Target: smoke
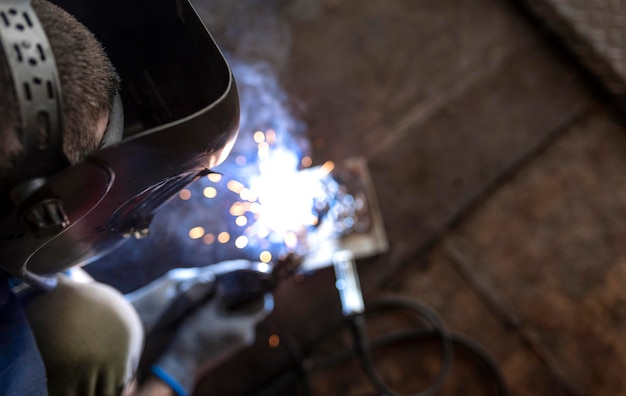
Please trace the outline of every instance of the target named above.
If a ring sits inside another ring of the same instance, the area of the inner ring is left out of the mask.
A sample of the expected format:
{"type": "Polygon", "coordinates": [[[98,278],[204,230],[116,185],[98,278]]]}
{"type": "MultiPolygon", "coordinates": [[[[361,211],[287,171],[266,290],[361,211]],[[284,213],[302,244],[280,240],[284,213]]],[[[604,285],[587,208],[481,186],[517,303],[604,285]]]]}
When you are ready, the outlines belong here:
{"type": "Polygon", "coordinates": [[[250,0],[240,1],[218,0],[196,0],[192,2],[198,13],[222,49],[233,57],[247,63],[264,61],[276,68],[284,64],[288,56],[292,42],[291,35],[288,25],[277,14],[278,4],[281,2],[270,0],[250,0]]]}
{"type": "Polygon", "coordinates": [[[257,147],[254,139],[250,139],[256,131],[265,131],[272,130],[276,132],[276,144],[294,150],[299,157],[309,154],[309,143],[304,134],[306,128],[304,124],[292,114],[289,98],[280,84],[274,70],[268,62],[262,61],[247,63],[231,58],[230,64],[237,83],[240,94],[241,117],[240,124],[240,137],[234,146],[232,154],[226,162],[217,169],[227,174],[226,167],[236,159],[238,155],[256,154],[257,147]]]}
{"type": "Polygon", "coordinates": [[[245,0],[241,1],[223,0],[193,0],[193,5],[227,58],[237,82],[240,94],[241,116],[241,125],[240,132],[243,137],[236,145],[234,155],[251,150],[246,136],[258,130],[274,129],[280,144],[286,144],[304,154],[308,153],[308,142],[304,137],[305,125],[293,115],[292,102],[280,84],[279,76],[289,59],[292,45],[292,35],[288,21],[289,17],[315,14],[318,0],[245,0]]]}
{"type": "Polygon", "coordinates": [[[292,44],[292,35],[289,25],[289,19],[307,19],[319,13],[319,0],[242,0],[238,1],[226,0],[192,0],[192,3],[221,48],[233,57],[229,61],[237,59],[246,64],[265,62],[271,66],[273,70],[280,73],[288,61],[292,44]]]}

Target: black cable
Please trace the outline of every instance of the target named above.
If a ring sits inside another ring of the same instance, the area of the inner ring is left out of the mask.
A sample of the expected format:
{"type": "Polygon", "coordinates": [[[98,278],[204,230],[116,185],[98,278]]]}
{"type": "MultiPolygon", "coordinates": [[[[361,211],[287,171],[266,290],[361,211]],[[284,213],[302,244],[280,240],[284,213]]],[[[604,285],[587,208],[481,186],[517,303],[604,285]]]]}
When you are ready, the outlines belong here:
{"type": "MultiPolygon", "coordinates": [[[[508,391],[502,374],[497,363],[485,349],[480,344],[464,335],[456,333],[449,333],[448,336],[453,345],[454,350],[463,349],[469,353],[473,359],[481,363],[483,367],[494,380],[496,384],[499,395],[504,396],[508,395],[508,391]]],[[[418,330],[409,330],[392,334],[387,336],[377,338],[370,340],[370,348],[374,349],[392,344],[410,341],[422,340],[437,337],[436,333],[428,329],[422,329],[418,330]]],[[[310,372],[324,369],[342,362],[357,356],[356,350],[342,350],[315,361],[309,370],[310,372]]],[[[292,378],[295,379],[296,373],[294,369],[292,378]]],[[[274,394],[273,392],[266,395],[274,394]]]]}
{"type": "Polygon", "coordinates": [[[491,374],[497,387],[498,394],[501,396],[508,396],[508,389],[503,375],[498,364],[492,356],[481,344],[465,335],[457,333],[450,334],[450,338],[456,348],[461,347],[471,354],[474,359],[482,363],[484,368],[491,374]]]}
{"type": "MultiPolygon", "coordinates": [[[[411,311],[426,319],[433,327],[433,332],[439,336],[441,342],[442,352],[442,365],[438,375],[429,387],[411,396],[434,396],[443,385],[452,365],[452,345],[446,329],[443,322],[435,311],[413,300],[398,298],[387,298],[374,301],[368,305],[368,311],[392,308],[394,309],[403,308],[411,311]]],[[[353,334],[357,350],[363,368],[367,376],[371,383],[379,393],[391,396],[402,396],[402,394],[396,392],[388,386],[380,376],[374,365],[365,326],[365,317],[362,315],[355,315],[347,319],[353,334]]]]}
{"type": "Polygon", "coordinates": [[[275,395],[299,379],[305,381],[305,393],[310,394],[308,383],[308,373],[329,367],[351,358],[359,358],[366,375],[379,394],[391,396],[400,395],[385,384],[375,368],[371,354],[372,349],[396,343],[434,338],[441,342],[441,367],[437,376],[428,387],[414,395],[423,396],[431,396],[436,394],[442,387],[451,369],[454,347],[466,350],[472,358],[481,363],[483,367],[493,378],[500,396],[508,396],[508,391],[503,376],[495,359],[477,342],[464,335],[448,332],[443,322],[434,310],[416,301],[403,298],[384,298],[369,302],[366,307],[365,315],[359,315],[348,317],[326,328],[310,345],[306,354],[289,336],[282,337],[297,367],[285,373],[261,390],[254,392],[253,396],[268,396],[275,395]],[[367,336],[365,328],[365,317],[375,311],[405,309],[416,313],[427,321],[433,328],[427,329],[409,330],[370,340],[367,336]],[[354,338],[353,348],[339,351],[313,361],[308,358],[321,342],[337,331],[347,326],[350,330],[354,338]]]}

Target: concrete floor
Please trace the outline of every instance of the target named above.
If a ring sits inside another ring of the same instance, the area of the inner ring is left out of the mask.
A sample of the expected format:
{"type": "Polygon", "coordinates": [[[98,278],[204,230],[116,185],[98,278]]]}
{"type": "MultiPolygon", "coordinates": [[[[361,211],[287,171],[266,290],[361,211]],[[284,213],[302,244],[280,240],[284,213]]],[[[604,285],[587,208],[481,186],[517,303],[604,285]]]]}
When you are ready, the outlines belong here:
{"type": "MultiPolygon", "coordinates": [[[[358,262],[367,299],[392,294],[419,299],[436,309],[450,328],[478,340],[498,360],[512,395],[623,394],[626,390],[626,342],[623,337],[625,322],[626,234],[626,133],[592,82],[521,10],[506,2],[489,0],[467,2],[447,1],[343,2],[328,0],[316,2],[283,1],[250,8],[259,15],[272,11],[272,32],[289,39],[275,60],[281,81],[295,102],[297,114],[305,120],[316,162],[358,155],[367,157],[390,241],[388,253],[358,262]]],[[[263,382],[285,358],[279,351],[267,349],[267,334],[290,333],[300,342],[310,341],[317,332],[340,316],[331,271],[325,270],[303,280],[287,280],[276,293],[277,310],[261,328],[257,345],[203,380],[197,393],[244,394],[263,382]]],[[[314,394],[356,395],[373,393],[354,361],[312,376],[314,394]]],[[[410,370],[433,358],[433,349],[407,355],[400,352],[386,360],[383,371],[399,391],[416,392],[423,378],[410,370]]],[[[470,360],[460,358],[441,394],[489,395],[490,382],[470,360]]],[[[222,44],[238,48],[231,35],[222,44]]],[[[217,27],[217,41],[224,29],[217,27]]]]}

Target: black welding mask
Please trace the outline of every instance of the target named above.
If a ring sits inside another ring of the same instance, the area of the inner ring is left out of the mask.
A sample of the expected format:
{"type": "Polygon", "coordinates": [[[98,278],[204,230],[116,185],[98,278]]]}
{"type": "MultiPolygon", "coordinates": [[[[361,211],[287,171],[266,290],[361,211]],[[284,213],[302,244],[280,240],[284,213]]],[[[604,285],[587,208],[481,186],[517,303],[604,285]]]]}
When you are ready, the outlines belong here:
{"type": "Polygon", "coordinates": [[[80,163],[70,166],[57,155],[62,151],[61,127],[55,131],[55,121],[61,118],[53,102],[62,92],[57,93],[55,66],[28,64],[33,57],[38,64],[50,52],[45,37],[41,37],[28,0],[6,0],[0,4],[1,33],[6,57],[18,56],[10,51],[20,49],[21,59],[10,61],[16,92],[27,82],[32,89],[22,106],[22,116],[37,129],[49,124],[49,134],[46,144],[27,148],[20,178],[4,194],[12,194],[14,210],[4,217],[0,226],[0,268],[24,281],[53,288],[55,273],[76,265],[83,265],[95,260],[129,238],[144,236],[154,213],[182,188],[208,172],[227,156],[236,138],[239,122],[239,105],[236,87],[230,68],[188,0],[108,0],[104,1],[60,0],[52,1],[82,22],[102,43],[122,80],[121,90],[111,113],[103,147],[80,163]],[[40,89],[41,100],[37,99],[35,89],[40,89]],[[35,74],[27,68],[41,67],[35,74]]]}

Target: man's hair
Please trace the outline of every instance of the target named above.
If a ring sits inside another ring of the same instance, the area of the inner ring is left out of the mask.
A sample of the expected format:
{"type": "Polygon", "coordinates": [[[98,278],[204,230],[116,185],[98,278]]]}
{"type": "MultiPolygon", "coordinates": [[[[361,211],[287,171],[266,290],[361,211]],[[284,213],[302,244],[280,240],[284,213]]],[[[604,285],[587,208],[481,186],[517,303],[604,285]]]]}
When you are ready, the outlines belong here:
{"type": "MultiPolygon", "coordinates": [[[[62,95],[64,151],[71,163],[79,162],[87,153],[98,148],[102,137],[98,133],[98,124],[102,125],[102,118],[108,114],[119,85],[119,78],[100,44],[91,32],[73,17],[60,8],[44,0],[32,0],[32,5],[46,33],[54,55],[60,80],[62,95]]],[[[21,154],[22,148],[18,135],[20,120],[15,92],[5,54],[0,47],[0,177],[11,168],[13,161],[21,154]]]]}

